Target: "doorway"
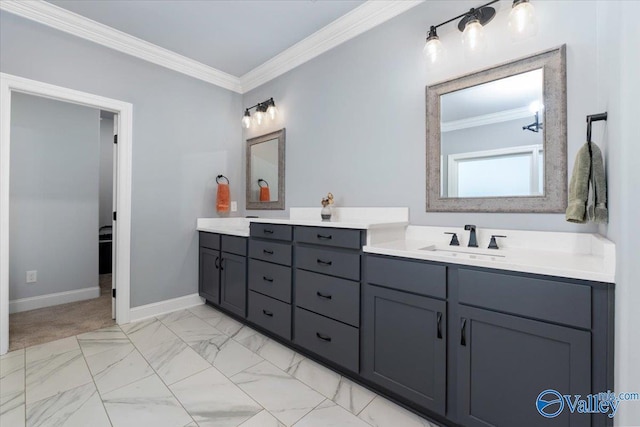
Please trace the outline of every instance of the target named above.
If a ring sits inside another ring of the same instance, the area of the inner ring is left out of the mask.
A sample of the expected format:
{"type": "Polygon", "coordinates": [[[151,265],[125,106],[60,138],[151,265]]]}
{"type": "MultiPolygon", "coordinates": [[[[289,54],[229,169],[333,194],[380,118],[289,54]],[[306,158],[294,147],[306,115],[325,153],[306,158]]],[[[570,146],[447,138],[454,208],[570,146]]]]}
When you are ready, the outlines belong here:
{"type": "MultiPolygon", "coordinates": [[[[132,104],[5,74],[0,74],[1,105],[0,128],[0,301],[0,354],[6,353],[9,346],[9,270],[11,226],[17,227],[24,218],[17,216],[12,219],[11,214],[15,209],[10,203],[10,167],[12,167],[10,154],[11,140],[11,95],[19,93],[77,105],[102,110],[113,119],[113,129],[118,133],[117,144],[113,145],[114,158],[118,161],[119,167],[112,166],[113,178],[112,185],[114,192],[113,203],[116,221],[112,223],[111,235],[113,255],[112,260],[112,280],[118,290],[113,306],[107,316],[113,315],[117,324],[129,323],[129,282],[131,173],[131,124],[132,104]]],[[[26,281],[37,281],[37,272],[27,270],[26,281]]],[[[98,234],[108,234],[100,232],[97,226],[93,229],[96,246],[99,238],[98,234]]],[[[38,245],[37,236],[30,236],[30,246],[38,245]]],[[[48,251],[56,251],[56,245],[49,244],[48,251]]],[[[68,298],[68,293],[62,292],[56,297],[68,298]]],[[[103,223],[104,219],[94,218],[95,224],[103,223]]],[[[97,286],[85,291],[96,292],[97,286]]],[[[99,250],[94,247],[97,262],[99,250]]],[[[74,315],[76,319],[82,318],[82,313],[74,315]]],[[[54,221],[46,226],[56,227],[54,221]]],[[[72,185],[72,181],[66,181],[67,185],[72,185]]],[[[15,258],[19,256],[16,249],[15,258]]],[[[95,272],[99,272],[96,264],[95,272]]],[[[33,303],[33,299],[26,302],[33,303]]]]}

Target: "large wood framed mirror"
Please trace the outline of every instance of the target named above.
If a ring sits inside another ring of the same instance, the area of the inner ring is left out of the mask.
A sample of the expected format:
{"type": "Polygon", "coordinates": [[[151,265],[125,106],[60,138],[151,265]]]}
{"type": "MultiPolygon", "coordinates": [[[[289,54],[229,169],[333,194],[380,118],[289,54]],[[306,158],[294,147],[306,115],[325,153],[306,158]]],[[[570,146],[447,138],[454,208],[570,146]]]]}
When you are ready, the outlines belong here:
{"type": "Polygon", "coordinates": [[[274,132],[247,140],[246,165],[246,210],[285,210],[285,128],[274,132]]]}
{"type": "Polygon", "coordinates": [[[565,46],[554,49],[427,87],[426,92],[427,132],[427,211],[452,212],[562,212],[566,209],[567,193],[566,70],[565,46]]]}

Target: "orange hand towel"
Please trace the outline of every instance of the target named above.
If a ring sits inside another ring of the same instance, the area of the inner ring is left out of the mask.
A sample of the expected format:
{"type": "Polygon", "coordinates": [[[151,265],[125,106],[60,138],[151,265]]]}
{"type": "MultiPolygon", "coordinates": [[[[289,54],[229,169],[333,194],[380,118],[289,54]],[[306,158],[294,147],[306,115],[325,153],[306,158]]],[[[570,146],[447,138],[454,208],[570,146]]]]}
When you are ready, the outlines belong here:
{"type": "Polygon", "coordinates": [[[216,208],[217,212],[229,212],[230,206],[230,189],[228,183],[218,183],[217,193],[216,208]]]}
{"type": "Polygon", "coordinates": [[[260,189],[259,200],[262,202],[269,202],[270,200],[270,192],[269,187],[260,187],[260,189]]]}

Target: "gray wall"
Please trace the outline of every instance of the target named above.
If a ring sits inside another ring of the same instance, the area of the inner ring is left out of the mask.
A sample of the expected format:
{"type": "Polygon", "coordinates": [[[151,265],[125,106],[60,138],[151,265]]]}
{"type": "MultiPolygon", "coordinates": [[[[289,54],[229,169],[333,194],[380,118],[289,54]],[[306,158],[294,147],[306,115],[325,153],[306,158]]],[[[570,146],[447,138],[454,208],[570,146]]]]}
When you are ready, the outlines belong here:
{"type": "MultiPolygon", "coordinates": [[[[620,391],[637,390],[640,383],[640,366],[637,361],[640,354],[640,340],[637,326],[640,322],[640,288],[638,281],[640,274],[640,230],[637,225],[640,212],[640,132],[636,120],[640,115],[640,86],[637,78],[640,73],[640,51],[637,44],[640,39],[640,28],[637,24],[637,18],[640,14],[640,2],[622,2],[600,1],[598,5],[598,25],[595,29],[599,35],[596,60],[594,64],[602,83],[598,91],[598,105],[594,112],[608,111],[608,121],[593,124],[594,140],[600,142],[604,152],[608,182],[609,224],[601,227],[600,231],[616,243],[617,260],[616,265],[615,326],[615,388],[620,391]]],[[[636,426],[640,417],[640,402],[623,402],[615,419],[615,426],[636,426]]]]}
{"type": "MultiPolygon", "coordinates": [[[[508,6],[502,5],[500,12],[485,29],[489,44],[487,54],[480,58],[464,58],[459,34],[453,23],[438,31],[447,52],[446,60],[439,66],[429,68],[422,54],[427,28],[469,9],[471,3],[455,1],[428,1],[244,95],[243,103],[248,106],[273,96],[281,113],[276,123],[243,132],[245,139],[283,127],[287,127],[287,206],[319,206],[319,199],[329,191],[336,195],[336,206],[408,206],[413,224],[450,226],[472,223],[481,227],[529,229],[572,231],[595,231],[597,227],[566,223],[563,214],[509,214],[425,213],[425,86],[430,84],[567,43],[568,81],[568,146],[570,171],[577,151],[584,142],[585,115],[597,110],[595,88],[599,85],[594,63],[596,9],[592,2],[565,2],[555,1],[535,2],[540,31],[535,39],[519,43],[510,43],[507,29],[508,6]]],[[[258,211],[261,216],[285,215],[281,212],[258,211]]]]}
{"type": "Polygon", "coordinates": [[[12,137],[10,188],[10,299],[19,299],[98,286],[98,200],[100,143],[98,110],[57,101],[21,94],[13,94],[12,99],[11,133],[12,137]],[[27,270],[38,270],[38,283],[25,283],[27,270]]]}
{"type": "Polygon", "coordinates": [[[100,123],[100,149],[99,184],[99,226],[112,225],[113,199],[113,161],[114,147],[113,138],[114,132],[113,128],[115,120],[101,116],[100,123]]]}
{"type": "Polygon", "coordinates": [[[237,94],[7,13],[0,11],[0,71],[133,103],[132,237],[131,244],[131,306],[135,307],[197,292],[198,255],[197,248],[196,217],[215,217],[215,175],[223,173],[231,180],[232,200],[242,200],[241,209],[244,205],[243,188],[241,180],[241,97],[237,94]]]}

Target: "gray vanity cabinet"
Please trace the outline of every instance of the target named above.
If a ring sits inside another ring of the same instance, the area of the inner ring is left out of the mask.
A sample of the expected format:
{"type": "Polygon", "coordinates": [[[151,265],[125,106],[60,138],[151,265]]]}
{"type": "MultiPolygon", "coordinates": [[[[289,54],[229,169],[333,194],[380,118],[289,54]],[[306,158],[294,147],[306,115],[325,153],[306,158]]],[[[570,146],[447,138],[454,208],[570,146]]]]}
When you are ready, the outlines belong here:
{"type": "MultiPolygon", "coordinates": [[[[362,295],[362,365],[361,376],[422,407],[444,415],[446,398],[446,305],[445,301],[368,284],[364,284],[362,295]]],[[[416,282],[423,279],[416,277],[416,282]]]]}
{"type": "Polygon", "coordinates": [[[218,305],[220,302],[220,277],[218,265],[221,251],[200,246],[199,252],[199,295],[212,303],[218,305]]]}
{"type": "Polygon", "coordinates": [[[458,378],[458,422],[467,427],[509,426],[530,427],[543,426],[584,427],[591,426],[591,416],[580,414],[571,415],[567,408],[555,418],[544,419],[536,410],[536,400],[541,391],[553,389],[565,394],[585,396],[591,392],[591,332],[461,305],[458,310],[458,331],[450,336],[457,340],[458,348],[457,372],[458,378]]]}
{"type": "Polygon", "coordinates": [[[223,235],[214,233],[200,232],[200,251],[199,294],[209,302],[226,309],[242,317],[246,317],[247,293],[247,239],[243,237],[223,235]]]}

